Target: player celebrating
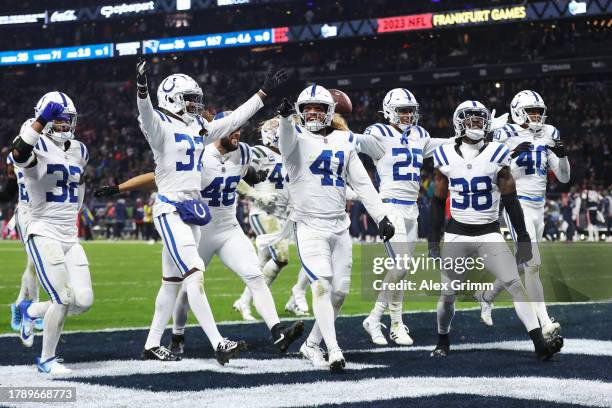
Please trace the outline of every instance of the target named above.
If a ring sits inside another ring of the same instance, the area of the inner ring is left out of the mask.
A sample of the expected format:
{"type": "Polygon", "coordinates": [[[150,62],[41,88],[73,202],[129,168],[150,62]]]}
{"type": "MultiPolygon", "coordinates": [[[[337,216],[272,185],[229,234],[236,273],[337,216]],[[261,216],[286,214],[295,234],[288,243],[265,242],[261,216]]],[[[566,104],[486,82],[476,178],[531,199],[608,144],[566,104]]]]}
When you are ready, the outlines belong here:
{"type": "MultiPolygon", "coordinates": [[[[515,183],[510,170],[510,148],[497,142],[485,143],[484,138],[490,127],[490,112],[478,101],[465,101],[458,106],[453,115],[453,123],[457,140],[455,145],[440,145],[434,153],[434,163],[437,170],[435,192],[431,211],[432,239],[429,252],[435,257],[438,253],[439,234],[443,221],[445,197],[450,189],[451,217],[445,232],[442,258],[451,260],[468,257],[477,254],[483,261],[485,268],[500,280],[513,299],[516,313],[525,326],[533,342],[537,357],[542,360],[548,360],[562,348],[563,340],[559,335],[545,341],[536,315],[528,301],[527,294],[518,273],[516,265],[530,260],[532,256],[530,238],[525,226],[524,217],[516,192],[515,183]],[[517,243],[516,263],[500,232],[498,218],[500,197],[515,230],[517,243]]],[[[455,292],[450,285],[452,281],[462,281],[466,276],[451,269],[442,268],[441,275],[442,284],[448,285],[448,289],[443,289],[437,306],[438,343],[431,355],[435,357],[445,357],[450,350],[449,331],[454,314],[455,292]]]]}
{"type": "Polygon", "coordinates": [[[334,321],[349,291],[352,261],[352,244],[348,230],[349,220],[345,212],[346,198],[346,181],[350,182],[379,226],[381,236],[387,241],[393,236],[394,228],[384,213],[382,204],[356,151],[356,137],[351,131],[339,131],[330,127],[336,103],[327,89],[313,84],[301,92],[295,105],[295,110],[298,116],[298,124],[294,125],[291,116],[294,106],[285,98],[280,106],[279,149],[289,180],[288,184],[292,210],[289,218],[292,222],[300,260],[310,279],[313,298],[313,310],[316,322],[308,338],[300,349],[301,353],[316,365],[325,363],[319,344],[323,338],[328,350],[330,371],[344,370],[345,360],[336,339],[334,321]]]}
{"type": "MultiPolygon", "coordinates": [[[[453,139],[432,139],[426,130],[417,124],[419,117],[419,105],[413,94],[408,89],[396,88],[388,92],[383,101],[383,113],[389,124],[378,123],[368,127],[359,139],[360,150],[374,160],[380,180],[379,195],[385,205],[385,210],[396,229],[393,239],[386,245],[390,258],[402,254],[409,256],[413,253],[418,231],[418,208],[416,204],[420,187],[420,173],[424,158],[431,157],[438,146],[445,143],[453,143],[453,139]]],[[[381,331],[381,317],[388,307],[391,320],[389,336],[397,345],[413,345],[413,340],[402,320],[402,305],[403,291],[395,290],[389,293],[381,291],[373,309],[363,322],[363,326],[375,345],[386,345],[387,341],[381,331]]],[[[391,270],[385,278],[385,282],[399,282],[406,275],[406,270],[391,270]]]]}
{"type": "Polygon", "coordinates": [[[13,141],[11,151],[15,164],[23,171],[25,184],[28,190],[31,219],[26,228],[25,237],[26,245],[30,258],[34,261],[38,277],[50,300],[46,302],[34,302],[25,299],[18,305],[22,317],[20,335],[22,342],[29,348],[33,343],[32,327],[34,319],[44,316],[43,342],[41,356],[35,360],[39,371],[48,374],[66,374],[72,371],[62,365],[56,354],[56,349],[67,312],[78,314],[87,310],[93,304],[93,294],[87,259],[77,237],[76,219],[84,191],[82,175],[88,160],[88,153],[84,144],[73,139],[78,114],[71,99],[62,92],[51,92],[44,95],[37,104],[35,110],[36,120],[13,141]]]}
{"type": "Polygon", "coordinates": [[[180,287],[185,291],[190,307],[214,348],[217,359],[222,365],[247,346],[243,343],[222,338],[217,328],[203,288],[204,263],[197,251],[201,235],[200,227],[209,221],[207,208],[200,200],[201,170],[204,145],[236,130],[262,107],[265,96],[286,81],[284,70],[273,73],[269,69],[262,89],[230,115],[210,124],[201,117],[203,92],[197,83],[187,75],[175,74],[163,79],[158,89],[159,110],[154,110],[148,94],[146,73],[148,68],[146,61],[140,60],[137,65],[138,105],[141,128],[153,151],[156,165],[155,181],[159,191],[153,208],[156,227],[164,242],[162,284],[156,300],[155,313],[142,357],[146,359],[152,359],[176,361],[180,358],[160,345],[163,329],[171,316],[180,287]],[[170,279],[174,265],[181,272],[181,280],[170,279]]]}
{"type": "MultiPolygon", "coordinates": [[[[542,239],[544,228],[544,211],[548,169],[552,170],[560,182],[567,183],[570,178],[570,168],[564,144],[559,138],[559,131],[553,126],[544,123],[546,118],[546,106],[541,96],[534,91],[527,90],[517,93],[511,103],[511,114],[515,124],[509,124],[494,133],[493,140],[504,143],[512,150],[511,170],[516,183],[517,196],[521,204],[526,227],[532,242],[533,259],[518,268],[524,268],[525,276],[525,285],[529,298],[533,301],[544,336],[549,337],[560,331],[560,325],[549,317],[544,301],[543,287],[540,278],[541,259],[538,244],[542,239]]],[[[479,292],[474,295],[481,306],[481,319],[488,327],[493,324],[491,316],[492,303],[495,297],[503,288],[503,284],[497,279],[493,291],[479,292]]],[[[514,241],[517,241],[514,225],[508,216],[508,212],[504,211],[505,220],[514,241]]]]}

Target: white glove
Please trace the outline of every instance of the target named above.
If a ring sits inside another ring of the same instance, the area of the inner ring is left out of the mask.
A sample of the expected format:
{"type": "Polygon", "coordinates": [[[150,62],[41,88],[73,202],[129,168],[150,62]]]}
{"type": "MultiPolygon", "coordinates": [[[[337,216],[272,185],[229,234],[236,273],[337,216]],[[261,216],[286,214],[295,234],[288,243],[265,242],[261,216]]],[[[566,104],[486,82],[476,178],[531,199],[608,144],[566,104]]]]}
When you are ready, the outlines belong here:
{"type": "Polygon", "coordinates": [[[505,113],[498,117],[495,117],[496,112],[495,108],[491,113],[491,120],[490,131],[494,131],[501,128],[507,124],[509,114],[505,113]]]}

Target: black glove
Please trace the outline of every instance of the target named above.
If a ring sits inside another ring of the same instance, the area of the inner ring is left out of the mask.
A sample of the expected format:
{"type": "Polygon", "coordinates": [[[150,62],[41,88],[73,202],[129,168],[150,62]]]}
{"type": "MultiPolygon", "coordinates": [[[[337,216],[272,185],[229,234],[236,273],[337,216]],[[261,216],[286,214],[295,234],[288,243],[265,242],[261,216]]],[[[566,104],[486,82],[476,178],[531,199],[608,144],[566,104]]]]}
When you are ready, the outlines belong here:
{"type": "Polygon", "coordinates": [[[287,72],[283,69],[281,69],[275,72],[274,73],[271,65],[267,70],[264,82],[261,89],[266,95],[270,95],[283,84],[288,80],[288,76],[287,72]]]}
{"type": "Polygon", "coordinates": [[[530,152],[532,149],[532,145],[529,141],[525,141],[516,146],[512,152],[511,155],[512,158],[515,158],[524,152],[530,152]]]}
{"type": "Polygon", "coordinates": [[[432,259],[437,259],[441,257],[440,247],[440,243],[435,241],[429,241],[428,244],[428,251],[429,257],[434,258],[432,259]]]}
{"type": "Polygon", "coordinates": [[[566,148],[563,142],[559,140],[557,140],[556,142],[555,140],[555,145],[551,147],[552,146],[547,146],[547,148],[553,152],[557,157],[562,158],[567,156],[566,148]]]}
{"type": "Polygon", "coordinates": [[[294,111],[294,107],[291,103],[287,98],[283,98],[283,99],[280,105],[277,110],[278,114],[285,118],[291,115],[294,111]]]}
{"type": "Polygon", "coordinates": [[[516,261],[519,265],[527,262],[533,258],[532,250],[532,245],[531,240],[529,234],[522,234],[517,237],[516,248],[516,261]]]}
{"type": "Polygon", "coordinates": [[[111,196],[115,195],[120,193],[118,186],[104,186],[100,189],[95,191],[94,193],[94,197],[99,198],[111,196]]]}
{"type": "Polygon", "coordinates": [[[378,228],[379,230],[379,235],[382,240],[383,238],[384,242],[386,242],[390,240],[394,235],[395,233],[395,229],[393,225],[386,216],[379,222],[378,228]]]}
{"type": "Polygon", "coordinates": [[[146,75],[149,69],[149,65],[144,58],[139,58],[137,62],[136,68],[137,74],[136,80],[139,91],[146,92],[147,84],[147,77],[146,75]]]}
{"type": "Polygon", "coordinates": [[[262,182],[266,180],[268,176],[269,172],[269,170],[267,169],[265,170],[260,170],[256,171],[256,179],[253,184],[257,184],[262,182]]]}

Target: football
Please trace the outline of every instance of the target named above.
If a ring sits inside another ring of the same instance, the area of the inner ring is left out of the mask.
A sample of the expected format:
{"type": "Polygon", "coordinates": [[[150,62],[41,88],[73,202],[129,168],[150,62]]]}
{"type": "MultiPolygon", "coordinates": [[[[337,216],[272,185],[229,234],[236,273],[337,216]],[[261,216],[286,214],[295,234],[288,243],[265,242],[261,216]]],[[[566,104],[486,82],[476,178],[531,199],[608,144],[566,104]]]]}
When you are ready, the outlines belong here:
{"type": "Polygon", "coordinates": [[[337,89],[329,89],[330,92],[333,98],[337,105],[336,104],[335,112],[344,115],[348,115],[352,113],[352,103],[350,99],[346,93],[337,89]]]}

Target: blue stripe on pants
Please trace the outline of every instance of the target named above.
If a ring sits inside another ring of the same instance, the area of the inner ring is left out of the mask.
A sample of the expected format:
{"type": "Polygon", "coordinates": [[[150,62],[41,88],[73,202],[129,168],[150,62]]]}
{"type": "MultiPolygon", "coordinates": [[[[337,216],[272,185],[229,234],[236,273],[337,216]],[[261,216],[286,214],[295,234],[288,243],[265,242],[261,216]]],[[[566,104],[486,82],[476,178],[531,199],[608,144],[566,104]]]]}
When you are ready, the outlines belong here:
{"type": "Polygon", "coordinates": [[[186,274],[189,270],[180,257],[180,256],[177,249],[176,243],[168,222],[167,221],[166,214],[162,214],[162,216],[168,235],[170,241],[174,250],[175,255],[178,262],[184,271],[186,274]]]}
{"type": "Polygon", "coordinates": [[[296,245],[298,253],[298,256],[304,269],[311,280],[314,281],[318,280],[318,278],[305,264],[300,254],[297,230],[297,225],[298,224],[294,223],[294,233],[296,241],[296,245]]]}
{"type": "MultiPolygon", "coordinates": [[[[39,272],[39,278],[43,277],[47,284],[50,291],[46,289],[48,294],[51,299],[55,298],[57,304],[62,304],[62,303],[57,293],[50,283],[50,281],[45,272],[43,263],[38,250],[34,242],[33,238],[27,241],[31,244],[32,255],[36,254],[36,258],[33,257],[32,259],[38,259],[39,267],[40,267],[39,272]]],[[[34,263],[36,267],[36,262],[34,262],[34,263]]],[[[41,278],[41,282],[43,281],[41,278]]]]}

